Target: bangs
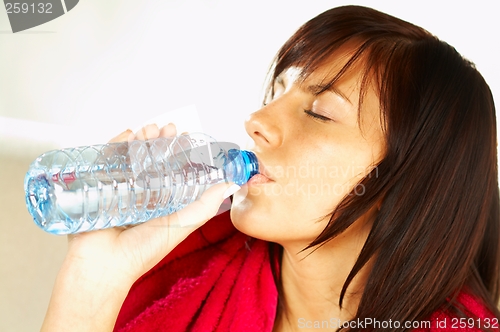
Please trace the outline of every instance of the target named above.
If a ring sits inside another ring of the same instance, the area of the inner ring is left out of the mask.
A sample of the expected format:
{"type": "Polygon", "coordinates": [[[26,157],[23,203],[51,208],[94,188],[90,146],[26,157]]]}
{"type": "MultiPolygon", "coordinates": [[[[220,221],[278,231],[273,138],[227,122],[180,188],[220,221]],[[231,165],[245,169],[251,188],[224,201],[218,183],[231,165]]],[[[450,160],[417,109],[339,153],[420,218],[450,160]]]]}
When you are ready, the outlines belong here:
{"type": "Polygon", "coordinates": [[[321,93],[331,88],[347,72],[355,67],[360,73],[360,88],[358,117],[367,88],[371,85],[380,101],[381,113],[385,112],[384,104],[390,94],[389,87],[384,84],[387,73],[394,70],[398,73],[398,68],[390,68],[393,55],[417,40],[427,38],[432,35],[425,30],[410,23],[380,12],[374,12],[367,8],[358,8],[355,17],[348,7],[341,7],[334,10],[324,12],[303,25],[282,47],[277,54],[268,73],[265,85],[264,102],[274,95],[274,83],[277,77],[284,71],[292,67],[297,67],[300,72],[300,79],[304,80],[321,66],[340,61],[339,55],[343,56],[347,55],[347,61],[333,77],[325,77],[321,93]]]}

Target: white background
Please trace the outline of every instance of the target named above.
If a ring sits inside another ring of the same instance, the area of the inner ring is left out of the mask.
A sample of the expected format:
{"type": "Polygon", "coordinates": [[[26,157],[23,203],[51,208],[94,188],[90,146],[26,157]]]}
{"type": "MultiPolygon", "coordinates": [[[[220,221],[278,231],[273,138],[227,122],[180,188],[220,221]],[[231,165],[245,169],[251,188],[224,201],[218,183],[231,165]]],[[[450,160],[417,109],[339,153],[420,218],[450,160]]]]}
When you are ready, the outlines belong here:
{"type": "MultiPolygon", "coordinates": [[[[10,27],[4,10],[0,12],[0,116],[10,118],[61,125],[71,128],[72,137],[61,135],[55,130],[30,128],[30,134],[41,139],[53,138],[63,147],[75,142],[83,144],[106,141],[111,135],[129,127],[134,128],[163,113],[188,105],[196,105],[203,130],[221,140],[232,140],[243,145],[247,140],[242,126],[245,116],[259,108],[263,79],[272,58],[279,47],[302,23],[326,9],[346,3],[339,1],[218,1],[212,0],[184,1],[156,1],[82,0],[72,11],[51,22],[17,34],[7,33],[10,27]]],[[[474,7],[461,1],[396,1],[382,0],[359,2],[422,26],[457,48],[459,52],[473,61],[489,82],[497,98],[500,90],[499,37],[498,17],[491,1],[474,1],[474,7]]],[[[9,131],[22,129],[8,123],[9,131]]]]}
{"type": "MultiPolygon", "coordinates": [[[[280,45],[304,22],[326,9],[349,3],[341,1],[233,1],[211,0],[180,1],[82,0],[74,9],[56,20],[20,33],[12,34],[5,10],[0,9],[0,183],[0,331],[38,331],[46,307],[55,274],[64,254],[66,239],[45,234],[35,227],[25,208],[22,186],[24,174],[30,162],[44,151],[56,147],[101,143],[127,128],[136,128],[160,116],[163,123],[174,121],[180,123],[183,130],[202,130],[220,140],[228,140],[245,146],[248,140],[243,128],[244,118],[260,106],[264,78],[271,60],[280,45]],[[164,113],[193,104],[198,111],[198,119],[190,115],[187,119],[164,113]]],[[[498,15],[493,1],[481,0],[472,2],[427,0],[411,1],[356,1],[422,26],[455,47],[466,57],[473,61],[489,83],[497,103],[500,98],[500,56],[498,15]]]]}

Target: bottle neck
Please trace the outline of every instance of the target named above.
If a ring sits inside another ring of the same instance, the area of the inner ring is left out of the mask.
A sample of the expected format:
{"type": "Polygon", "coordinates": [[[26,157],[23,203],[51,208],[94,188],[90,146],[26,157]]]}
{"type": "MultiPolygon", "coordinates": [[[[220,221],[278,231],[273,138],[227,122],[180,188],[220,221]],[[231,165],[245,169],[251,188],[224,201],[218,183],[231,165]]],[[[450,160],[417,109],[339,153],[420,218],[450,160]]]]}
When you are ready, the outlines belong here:
{"type": "Polygon", "coordinates": [[[252,177],[257,174],[259,173],[259,168],[258,161],[256,156],[253,152],[245,150],[241,150],[241,155],[244,161],[245,169],[247,176],[247,181],[252,177]]]}
{"type": "Polygon", "coordinates": [[[226,175],[226,179],[235,183],[241,185],[245,184],[250,178],[258,173],[258,161],[256,156],[253,152],[244,150],[232,149],[228,151],[228,161],[224,168],[226,175]]]}

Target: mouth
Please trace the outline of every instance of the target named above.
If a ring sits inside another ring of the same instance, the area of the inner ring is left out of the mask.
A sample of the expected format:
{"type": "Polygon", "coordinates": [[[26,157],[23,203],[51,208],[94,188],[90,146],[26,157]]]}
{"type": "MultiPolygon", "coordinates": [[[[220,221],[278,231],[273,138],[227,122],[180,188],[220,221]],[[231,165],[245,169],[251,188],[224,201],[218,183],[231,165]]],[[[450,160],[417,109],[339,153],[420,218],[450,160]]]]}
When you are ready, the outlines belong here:
{"type": "Polygon", "coordinates": [[[265,183],[274,182],[266,176],[262,174],[259,173],[250,178],[250,179],[247,183],[247,184],[252,185],[261,184],[265,183]]]}
{"type": "Polygon", "coordinates": [[[259,184],[271,182],[275,182],[274,181],[272,177],[268,172],[263,162],[258,157],[259,169],[259,173],[250,178],[251,179],[247,182],[250,184],[259,184]]]}

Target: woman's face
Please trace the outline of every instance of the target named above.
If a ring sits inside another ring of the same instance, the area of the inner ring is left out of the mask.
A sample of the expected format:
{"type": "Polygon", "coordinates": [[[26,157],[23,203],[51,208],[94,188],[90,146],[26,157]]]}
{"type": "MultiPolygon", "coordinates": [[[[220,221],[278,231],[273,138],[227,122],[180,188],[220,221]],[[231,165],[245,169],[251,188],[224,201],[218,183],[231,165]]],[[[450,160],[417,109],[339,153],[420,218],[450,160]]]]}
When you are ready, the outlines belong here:
{"type": "Polygon", "coordinates": [[[254,142],[253,150],[258,157],[263,175],[254,176],[234,197],[231,217],[236,228],[251,236],[285,245],[292,242],[305,246],[315,239],[324,228],[334,208],[354,189],[357,195],[364,195],[364,188],[357,183],[373,169],[383,156],[384,148],[384,138],[381,126],[379,104],[373,89],[368,88],[359,112],[360,71],[355,66],[343,75],[330,90],[316,94],[334,76],[348,59],[344,57],[318,69],[304,80],[298,77],[300,69],[292,67],[280,74],[274,84],[274,96],[263,108],[251,114],[245,124],[246,130],[254,142]]]}

